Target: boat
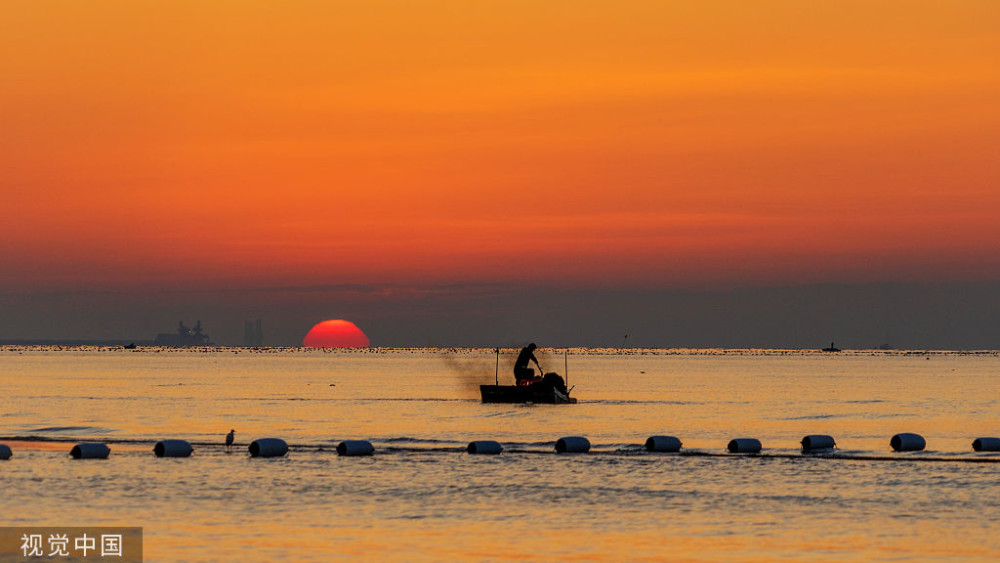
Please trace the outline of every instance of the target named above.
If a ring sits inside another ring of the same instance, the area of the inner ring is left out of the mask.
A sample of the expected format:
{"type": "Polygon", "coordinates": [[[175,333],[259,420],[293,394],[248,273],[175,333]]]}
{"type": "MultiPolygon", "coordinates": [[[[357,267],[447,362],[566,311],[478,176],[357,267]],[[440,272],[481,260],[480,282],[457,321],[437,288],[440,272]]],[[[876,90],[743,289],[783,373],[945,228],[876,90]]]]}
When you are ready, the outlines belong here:
{"type": "MultiPolygon", "coordinates": [[[[537,377],[534,370],[525,366],[517,367],[515,362],[514,372],[516,379],[516,385],[500,385],[500,349],[497,347],[497,369],[495,385],[479,385],[479,393],[483,399],[483,403],[539,403],[551,405],[571,405],[577,403],[575,398],[568,396],[572,388],[567,389],[565,380],[558,373],[550,372],[537,377]]],[[[531,353],[535,348],[535,344],[531,343],[520,351],[522,355],[531,353]]],[[[569,353],[563,356],[566,368],[566,376],[569,377],[569,353]]]]}
{"type": "Polygon", "coordinates": [[[552,404],[574,404],[578,401],[571,396],[562,377],[554,373],[548,373],[526,385],[480,385],[482,403],[529,403],[552,404]]]}
{"type": "Polygon", "coordinates": [[[823,352],[839,352],[842,350],[839,348],[835,347],[835,343],[831,342],[830,346],[822,349],[823,352]]]}
{"type": "MultiPolygon", "coordinates": [[[[527,367],[514,369],[516,375],[518,369],[522,369],[521,375],[517,375],[516,385],[499,385],[500,348],[496,348],[497,362],[496,385],[479,385],[483,404],[509,403],[574,404],[578,401],[570,396],[571,388],[567,388],[566,383],[562,376],[554,372],[550,372],[540,376],[535,376],[533,370],[527,367]]],[[[568,378],[568,352],[564,357],[566,374],[568,378]]],[[[522,355],[525,351],[530,352],[536,347],[532,343],[528,348],[522,349],[522,355]]]]}

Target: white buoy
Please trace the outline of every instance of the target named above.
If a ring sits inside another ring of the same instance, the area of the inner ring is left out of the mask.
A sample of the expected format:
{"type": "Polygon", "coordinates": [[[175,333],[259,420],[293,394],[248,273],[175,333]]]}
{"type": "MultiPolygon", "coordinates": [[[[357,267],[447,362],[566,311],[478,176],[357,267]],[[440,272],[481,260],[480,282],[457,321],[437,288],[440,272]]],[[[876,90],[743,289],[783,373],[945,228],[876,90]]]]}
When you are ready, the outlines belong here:
{"type": "Polygon", "coordinates": [[[468,444],[467,451],[470,454],[476,454],[493,455],[500,454],[503,449],[499,443],[494,441],[473,441],[468,444]]]}
{"type": "Polygon", "coordinates": [[[369,441],[363,440],[346,440],[339,443],[337,447],[337,454],[343,456],[369,456],[374,454],[374,447],[369,441]]]}
{"type": "Polygon", "coordinates": [[[10,447],[5,444],[0,444],[0,460],[9,460],[12,455],[12,451],[10,447]]]}
{"type": "Polygon", "coordinates": [[[174,439],[167,439],[156,443],[153,451],[157,457],[189,457],[193,451],[191,444],[187,441],[174,439]]]}
{"type": "Polygon", "coordinates": [[[992,437],[982,437],[974,440],[972,444],[974,451],[1000,451],[1000,438],[992,437]]]}
{"type": "Polygon", "coordinates": [[[758,439],[750,438],[738,438],[730,441],[727,446],[729,453],[759,453],[762,449],[762,444],[758,439]]]}
{"type": "Polygon", "coordinates": [[[821,450],[827,450],[835,448],[836,444],[834,439],[832,436],[824,435],[807,435],[801,439],[802,451],[807,452],[821,450]]]}
{"type": "Polygon", "coordinates": [[[677,452],[682,448],[682,443],[678,438],[670,436],[651,436],[646,441],[645,446],[648,451],[657,452],[677,452]]]}
{"type": "Polygon", "coordinates": [[[288,451],[287,443],[283,440],[278,438],[261,438],[253,441],[249,446],[249,452],[252,457],[278,457],[286,455],[288,451]]]}
{"type": "Polygon", "coordinates": [[[556,452],[561,453],[585,453],[589,451],[591,445],[587,438],[578,436],[562,437],[556,442],[555,447],[556,452]]]}
{"type": "Polygon", "coordinates": [[[110,449],[106,444],[100,443],[79,443],[73,447],[70,453],[74,459],[106,459],[110,453],[110,449]]]}
{"type": "Polygon", "coordinates": [[[922,436],[912,433],[900,433],[895,435],[891,438],[890,445],[892,449],[898,452],[907,451],[922,451],[926,446],[926,441],[922,436]]]}

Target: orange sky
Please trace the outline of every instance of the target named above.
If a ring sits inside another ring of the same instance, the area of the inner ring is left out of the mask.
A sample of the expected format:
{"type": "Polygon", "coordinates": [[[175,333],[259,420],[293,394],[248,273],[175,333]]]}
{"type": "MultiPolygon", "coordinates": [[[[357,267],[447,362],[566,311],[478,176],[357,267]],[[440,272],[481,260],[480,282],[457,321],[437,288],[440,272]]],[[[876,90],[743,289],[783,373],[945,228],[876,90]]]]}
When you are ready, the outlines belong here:
{"type": "Polygon", "coordinates": [[[241,2],[3,2],[0,6],[0,194],[2,198],[0,289],[67,288],[290,286],[324,283],[496,281],[609,287],[786,284],[819,281],[1000,280],[1000,3],[982,2],[693,2],[241,2]]]}

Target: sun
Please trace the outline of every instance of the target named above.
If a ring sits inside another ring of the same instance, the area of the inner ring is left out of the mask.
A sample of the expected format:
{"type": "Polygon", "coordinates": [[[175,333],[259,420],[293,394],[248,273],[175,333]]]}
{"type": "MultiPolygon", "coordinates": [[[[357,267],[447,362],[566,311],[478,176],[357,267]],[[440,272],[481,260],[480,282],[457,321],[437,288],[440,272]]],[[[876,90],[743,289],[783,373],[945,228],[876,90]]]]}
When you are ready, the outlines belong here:
{"type": "Polygon", "coordinates": [[[367,336],[352,322],[339,319],[322,321],[311,328],[303,340],[302,347],[344,348],[365,348],[370,346],[370,342],[367,336]]]}

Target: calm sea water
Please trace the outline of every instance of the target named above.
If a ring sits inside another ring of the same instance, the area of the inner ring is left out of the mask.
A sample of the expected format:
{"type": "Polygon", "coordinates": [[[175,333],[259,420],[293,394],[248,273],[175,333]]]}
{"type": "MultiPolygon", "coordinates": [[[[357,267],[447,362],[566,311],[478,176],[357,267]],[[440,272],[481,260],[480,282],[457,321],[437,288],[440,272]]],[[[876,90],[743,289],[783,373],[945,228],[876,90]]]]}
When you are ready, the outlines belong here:
{"type": "MultiPolygon", "coordinates": [[[[143,526],[147,561],[379,560],[384,561],[985,561],[1000,558],[1000,464],[969,462],[1000,457],[971,451],[973,438],[1000,435],[1000,357],[995,353],[820,353],[741,351],[639,351],[549,350],[541,359],[546,370],[567,371],[579,405],[482,405],[476,385],[494,381],[497,359],[492,350],[402,350],[334,351],[283,349],[136,350],[7,348],[0,348],[0,440],[14,448],[14,458],[0,464],[3,489],[0,525],[143,526]],[[836,437],[841,455],[890,459],[827,459],[799,455],[798,440],[816,432],[836,437]],[[251,439],[281,436],[293,446],[285,459],[249,459],[244,452],[251,439]],[[685,449],[718,455],[647,454],[639,446],[654,433],[681,437],[685,449]],[[76,440],[107,441],[113,450],[108,461],[73,461],[66,454],[76,440]],[[157,460],[151,452],[154,441],[178,437],[197,443],[194,457],[157,460]],[[927,437],[927,452],[895,454],[888,448],[891,435],[911,431],[927,437]],[[332,449],[343,439],[370,439],[378,450],[372,458],[340,458],[332,449]],[[595,447],[586,455],[551,454],[556,438],[585,435],[595,447]],[[764,444],[764,456],[724,455],[726,443],[734,437],[757,437],[764,444]],[[514,452],[495,457],[466,455],[462,450],[473,439],[495,439],[514,452]],[[236,429],[237,451],[228,455],[221,443],[230,428],[236,429]]],[[[499,377],[510,381],[511,354],[503,355],[499,377]]]]}

